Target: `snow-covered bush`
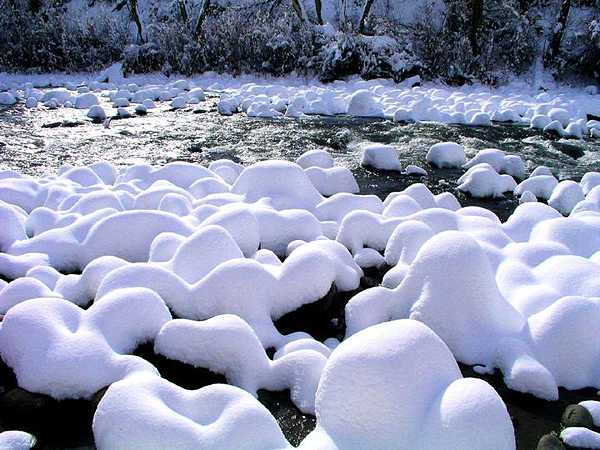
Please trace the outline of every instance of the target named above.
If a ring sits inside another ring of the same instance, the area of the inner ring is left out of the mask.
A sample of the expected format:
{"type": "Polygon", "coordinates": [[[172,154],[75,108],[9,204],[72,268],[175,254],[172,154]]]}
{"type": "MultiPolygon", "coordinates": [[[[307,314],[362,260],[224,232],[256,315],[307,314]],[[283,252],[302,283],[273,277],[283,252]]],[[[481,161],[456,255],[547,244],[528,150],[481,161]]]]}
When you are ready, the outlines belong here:
{"type": "Polygon", "coordinates": [[[427,10],[423,21],[416,24],[413,35],[413,49],[423,65],[423,75],[427,78],[439,78],[452,84],[462,84],[474,79],[493,84],[504,82],[510,74],[521,74],[531,66],[536,55],[536,38],[534,29],[525,16],[516,11],[511,3],[501,0],[484,1],[482,24],[477,37],[475,52],[469,34],[471,27],[471,11],[468,2],[452,0],[447,2],[449,6],[449,13],[441,23],[427,10]]]}
{"type": "Polygon", "coordinates": [[[12,2],[8,0],[0,0],[0,30],[0,70],[18,71],[22,70],[57,71],[98,70],[121,58],[127,35],[127,24],[115,14],[103,6],[94,6],[93,11],[67,12],[67,8],[43,3],[35,8],[23,2],[12,2]]]}

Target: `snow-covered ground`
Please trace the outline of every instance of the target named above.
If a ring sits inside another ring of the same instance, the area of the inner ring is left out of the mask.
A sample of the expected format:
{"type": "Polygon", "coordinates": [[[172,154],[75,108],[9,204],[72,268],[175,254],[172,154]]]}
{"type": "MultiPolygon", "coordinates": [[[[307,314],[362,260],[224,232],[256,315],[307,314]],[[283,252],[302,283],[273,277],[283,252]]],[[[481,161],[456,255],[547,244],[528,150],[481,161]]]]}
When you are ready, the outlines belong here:
{"type": "MultiPolygon", "coordinates": [[[[294,162],[271,160],[245,166],[223,159],[204,167],[179,161],[159,167],[137,163],[119,168],[104,161],[81,167],[66,166],[35,178],[9,169],[0,171],[0,276],[0,313],[0,353],[23,389],[61,399],[85,398],[110,385],[95,414],[93,429],[98,448],[182,447],[282,449],[290,447],[271,413],[255,399],[258,389],[289,390],[292,401],[301,412],[317,415],[317,428],[299,446],[307,449],[400,448],[515,448],[514,428],[502,399],[485,381],[461,377],[456,361],[475,366],[478,372],[501,371],[509,388],[548,400],[558,399],[558,388],[600,387],[600,334],[600,172],[589,172],[578,182],[558,179],[542,166],[528,176],[521,158],[496,149],[483,150],[468,162],[462,146],[449,142],[432,145],[426,159],[433,167],[466,169],[458,188],[476,197],[493,197],[512,190],[523,201],[506,222],[480,207],[462,207],[450,191],[436,195],[420,183],[382,199],[361,194],[350,170],[336,166],[327,151],[309,151],[294,162]],[[325,297],[332,288],[353,294],[345,309],[346,336],[318,342],[305,332],[280,334],[273,321],[325,297]],[[131,352],[148,341],[159,355],[224,375],[229,383],[188,391],[160,377],[156,367],[131,352]],[[365,270],[389,265],[381,286],[358,290],[365,270]],[[277,350],[270,359],[265,348],[277,350]]],[[[530,126],[543,123],[560,133],[595,135],[600,125],[586,115],[600,116],[597,92],[558,87],[542,92],[516,85],[493,91],[480,86],[454,90],[440,86],[411,87],[378,80],[339,82],[326,86],[304,80],[225,79],[209,75],[191,80],[119,79],[118,71],[97,78],[2,76],[4,104],[35,99],[38,108],[72,107],[97,120],[151,108],[155,102],[171,102],[173,109],[200,102],[207,90],[221,93],[219,108],[225,115],[240,110],[251,116],[346,114],[402,120],[423,120],[493,126],[492,121],[508,120],[530,126]],[[108,97],[114,106],[106,112],[98,102],[108,97]]],[[[394,146],[365,146],[362,163],[379,169],[400,170],[394,146]]],[[[566,443],[595,443],[597,436],[569,427],[561,435],[566,443]]],[[[595,415],[596,404],[586,404],[595,415]]]]}

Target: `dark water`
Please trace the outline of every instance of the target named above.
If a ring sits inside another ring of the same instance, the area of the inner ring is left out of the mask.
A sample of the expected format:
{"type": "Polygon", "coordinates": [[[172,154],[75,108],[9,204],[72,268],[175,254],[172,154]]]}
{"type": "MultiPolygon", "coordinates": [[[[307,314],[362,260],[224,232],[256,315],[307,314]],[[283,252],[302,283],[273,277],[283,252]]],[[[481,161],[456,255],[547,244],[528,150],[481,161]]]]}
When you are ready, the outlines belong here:
{"type": "MultiPolygon", "coordinates": [[[[390,192],[400,190],[415,182],[425,182],[435,194],[446,190],[455,193],[463,205],[479,205],[493,210],[504,220],[518,203],[512,197],[490,200],[475,200],[453,190],[463,170],[438,170],[428,166],[424,157],[432,144],[443,141],[455,141],[464,146],[469,157],[484,148],[499,148],[522,157],[529,171],[540,165],[547,165],[559,179],[578,179],[586,172],[600,169],[600,139],[566,140],[516,125],[499,125],[489,128],[424,123],[400,124],[384,120],[343,117],[313,117],[305,119],[271,119],[249,118],[242,114],[224,118],[216,112],[217,96],[209,96],[207,100],[194,108],[172,111],[165,106],[149,111],[149,115],[112,121],[108,129],[87,119],[83,110],[61,108],[53,111],[42,108],[28,110],[21,104],[0,108],[0,166],[33,175],[56,171],[62,164],[85,165],[104,159],[118,166],[144,162],[161,165],[175,160],[204,164],[224,157],[248,165],[260,160],[275,159],[293,160],[309,149],[327,149],[332,155],[337,165],[348,167],[355,175],[363,194],[376,194],[383,198],[390,192]],[[360,167],[360,147],[368,143],[384,143],[398,147],[401,165],[415,164],[429,171],[429,177],[411,177],[395,172],[365,170],[360,167]]],[[[483,377],[494,386],[505,400],[514,422],[519,449],[533,449],[542,434],[560,430],[560,416],[567,403],[593,398],[592,389],[573,392],[561,390],[561,401],[546,402],[507,390],[500,377],[483,377]]],[[[275,415],[291,442],[297,443],[314,425],[314,418],[300,414],[289,401],[289,395],[261,392],[259,398],[275,415]]],[[[53,436],[44,448],[75,448],[93,445],[90,428],[67,436],[53,436]]],[[[1,375],[1,389],[8,390],[15,388],[12,374],[1,375]]],[[[91,418],[89,406],[79,406],[87,412],[81,416],[86,424],[91,418]]],[[[469,367],[461,367],[465,375],[478,376],[469,367]]],[[[182,370],[173,370],[173,376],[182,376],[182,370]]],[[[337,317],[344,305],[336,305],[337,317]]]]}

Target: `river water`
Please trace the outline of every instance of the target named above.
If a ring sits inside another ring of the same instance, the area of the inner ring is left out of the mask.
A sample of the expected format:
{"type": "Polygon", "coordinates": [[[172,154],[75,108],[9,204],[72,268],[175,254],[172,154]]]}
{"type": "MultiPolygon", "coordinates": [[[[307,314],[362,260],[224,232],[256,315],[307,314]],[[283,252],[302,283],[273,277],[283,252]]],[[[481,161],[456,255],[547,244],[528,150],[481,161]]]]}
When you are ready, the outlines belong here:
{"type": "MultiPolygon", "coordinates": [[[[83,165],[105,159],[119,166],[144,162],[161,165],[174,161],[186,161],[205,165],[214,160],[228,158],[246,165],[264,159],[280,159],[293,160],[309,149],[327,149],[332,155],[336,164],[347,167],[354,173],[363,194],[376,194],[382,197],[418,181],[426,183],[434,192],[453,191],[464,205],[473,204],[485,206],[505,218],[517,203],[511,198],[481,201],[467,198],[453,189],[463,170],[437,170],[427,165],[425,158],[430,146],[440,141],[454,141],[462,145],[470,157],[483,148],[498,148],[522,157],[529,171],[540,165],[547,165],[559,179],[579,179],[585,172],[598,170],[600,166],[600,139],[565,139],[517,125],[496,125],[492,127],[480,127],[426,123],[401,124],[386,120],[340,116],[326,117],[313,116],[303,119],[277,118],[249,118],[244,113],[228,117],[219,115],[216,109],[218,94],[209,95],[206,101],[194,107],[176,110],[160,104],[147,115],[111,121],[109,129],[85,117],[85,110],[62,108],[51,110],[41,107],[27,110],[22,103],[0,109],[0,166],[33,175],[56,171],[62,164],[83,165]],[[393,172],[367,170],[360,167],[361,147],[369,143],[382,143],[397,146],[402,166],[414,164],[425,168],[430,174],[425,178],[415,178],[393,172]]],[[[110,103],[103,97],[101,106],[110,111],[110,103]]]]}

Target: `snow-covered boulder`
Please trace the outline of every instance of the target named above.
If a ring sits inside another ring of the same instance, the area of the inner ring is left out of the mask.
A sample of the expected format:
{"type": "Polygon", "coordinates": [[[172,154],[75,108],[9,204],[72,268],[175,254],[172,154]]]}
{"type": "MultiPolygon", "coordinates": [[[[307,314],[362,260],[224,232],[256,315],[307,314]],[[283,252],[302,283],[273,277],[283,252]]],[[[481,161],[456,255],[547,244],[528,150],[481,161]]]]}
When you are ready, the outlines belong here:
{"type": "Polygon", "coordinates": [[[382,105],[374,99],[370,91],[366,90],[359,90],[354,92],[349,99],[347,111],[348,115],[359,117],[380,117],[382,114],[382,105]]]}
{"type": "Polygon", "coordinates": [[[396,148],[388,145],[372,144],[362,148],[362,153],[361,166],[366,167],[370,167],[381,170],[394,170],[398,171],[401,170],[396,148]]]}
{"type": "Polygon", "coordinates": [[[431,147],[426,156],[427,162],[436,167],[441,168],[459,168],[466,164],[466,156],[463,147],[456,143],[450,142],[443,142],[441,143],[435,144],[431,147]]]}
{"type": "Polygon", "coordinates": [[[291,449],[276,421],[269,411],[250,394],[236,387],[218,384],[191,391],[182,388],[153,374],[136,374],[110,386],[100,402],[94,417],[93,426],[95,444],[101,450],[120,448],[212,448],[253,450],[276,449],[291,449]]]}
{"type": "Polygon", "coordinates": [[[486,382],[474,379],[463,379],[455,361],[445,344],[426,325],[410,320],[400,320],[374,326],[351,337],[340,344],[332,353],[325,367],[317,394],[317,427],[301,444],[300,449],[328,448],[359,449],[369,448],[386,449],[408,448],[417,449],[466,449],[476,447],[480,449],[515,449],[513,428],[506,408],[499,396],[486,382]]]}

